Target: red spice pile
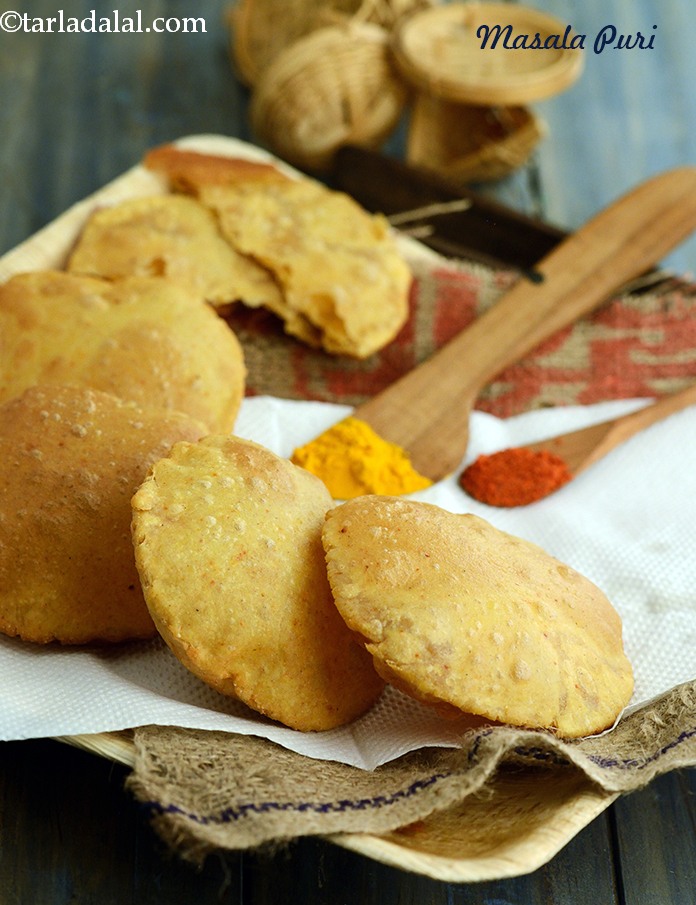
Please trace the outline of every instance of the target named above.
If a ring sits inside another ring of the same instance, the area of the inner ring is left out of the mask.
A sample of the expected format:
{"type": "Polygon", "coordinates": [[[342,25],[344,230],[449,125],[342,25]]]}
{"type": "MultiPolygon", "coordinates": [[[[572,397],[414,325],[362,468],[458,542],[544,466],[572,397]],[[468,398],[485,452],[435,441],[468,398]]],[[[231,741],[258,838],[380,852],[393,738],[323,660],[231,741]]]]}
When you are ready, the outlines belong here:
{"type": "Polygon", "coordinates": [[[558,456],[545,450],[537,452],[522,448],[512,448],[489,455],[481,455],[463,471],[459,480],[460,486],[472,497],[488,505],[500,507],[515,507],[529,504],[543,498],[568,482],[572,477],[565,462],[558,456]]]}

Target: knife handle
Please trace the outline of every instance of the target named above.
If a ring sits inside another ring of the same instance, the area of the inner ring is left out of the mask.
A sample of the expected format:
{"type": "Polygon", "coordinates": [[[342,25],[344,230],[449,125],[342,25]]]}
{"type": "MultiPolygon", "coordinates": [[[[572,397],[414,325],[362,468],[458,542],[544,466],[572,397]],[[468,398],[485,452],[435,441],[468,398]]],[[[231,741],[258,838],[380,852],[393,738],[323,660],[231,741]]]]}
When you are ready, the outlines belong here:
{"type": "Polygon", "coordinates": [[[550,252],[536,267],[542,282],[521,279],[491,308],[419,367],[408,373],[357,410],[357,414],[372,425],[380,434],[408,449],[416,468],[423,466],[425,474],[446,474],[456,467],[467,447],[469,414],[480,391],[494,376],[526,355],[545,340],[607,300],[615,289],[652,266],[696,229],[696,167],[677,168],[647,180],[610,205],[550,252]]]}

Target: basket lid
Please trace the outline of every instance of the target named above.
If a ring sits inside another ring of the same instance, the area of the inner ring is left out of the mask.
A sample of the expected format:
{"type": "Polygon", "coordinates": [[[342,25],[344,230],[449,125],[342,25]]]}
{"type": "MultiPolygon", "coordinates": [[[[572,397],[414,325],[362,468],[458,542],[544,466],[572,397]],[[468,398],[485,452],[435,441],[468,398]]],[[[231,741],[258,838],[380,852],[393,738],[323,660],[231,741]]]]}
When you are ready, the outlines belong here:
{"type": "Polygon", "coordinates": [[[582,40],[571,28],[553,17],[529,8],[507,3],[465,2],[435,6],[410,16],[395,29],[393,40],[394,56],[405,77],[418,87],[446,100],[485,105],[519,105],[548,97],[569,87],[580,75],[583,63],[582,40]]]}

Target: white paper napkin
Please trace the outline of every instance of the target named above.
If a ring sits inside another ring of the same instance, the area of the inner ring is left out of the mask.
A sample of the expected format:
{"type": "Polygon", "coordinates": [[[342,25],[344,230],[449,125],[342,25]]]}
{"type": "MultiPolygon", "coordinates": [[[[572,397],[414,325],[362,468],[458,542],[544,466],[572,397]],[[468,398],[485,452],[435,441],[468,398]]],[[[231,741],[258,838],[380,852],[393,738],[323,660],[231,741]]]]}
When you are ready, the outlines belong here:
{"type": "MultiPolygon", "coordinates": [[[[488,507],[469,498],[458,488],[455,476],[413,496],[455,512],[473,512],[505,530],[535,542],[594,581],[608,596],[623,618],[625,643],[637,677],[631,709],[696,676],[696,470],[692,465],[696,440],[696,406],[640,433],[552,496],[528,507],[507,510],[488,507]]],[[[0,636],[0,740],[88,734],[153,724],[220,730],[263,736],[299,753],[370,769],[408,751],[426,745],[456,746],[465,725],[440,719],[427,709],[390,688],[367,715],[345,728],[322,733],[300,733],[265,720],[243,706],[216,693],[187,672],[159,640],[111,648],[38,646],[0,636]]],[[[474,411],[467,462],[478,455],[541,439],[641,407],[645,399],[537,411],[505,420],[474,411]]],[[[344,406],[256,397],[244,401],[235,432],[285,456],[351,411],[344,406]]]]}

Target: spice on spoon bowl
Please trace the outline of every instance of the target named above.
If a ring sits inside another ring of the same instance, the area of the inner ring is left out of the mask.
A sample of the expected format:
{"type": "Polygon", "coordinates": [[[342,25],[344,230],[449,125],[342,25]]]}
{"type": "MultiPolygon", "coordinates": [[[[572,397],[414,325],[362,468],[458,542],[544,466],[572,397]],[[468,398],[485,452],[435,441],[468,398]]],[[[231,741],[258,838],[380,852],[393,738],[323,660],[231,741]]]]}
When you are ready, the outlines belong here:
{"type": "Polygon", "coordinates": [[[552,493],[571,480],[572,475],[565,460],[548,450],[534,450],[523,447],[513,447],[488,455],[481,455],[462,472],[459,481],[461,487],[472,497],[491,506],[507,508],[528,505],[552,493]]]}
{"type": "Polygon", "coordinates": [[[470,496],[488,505],[499,507],[513,507],[527,505],[542,499],[557,490],[619,445],[640,431],[691,405],[696,405],[696,384],[682,391],[669,396],[627,415],[584,428],[540,442],[479,456],[460,475],[459,484],[470,496]]]}

